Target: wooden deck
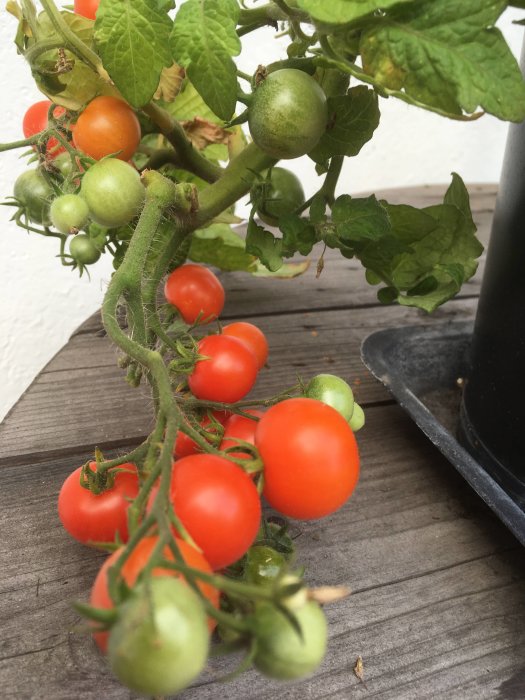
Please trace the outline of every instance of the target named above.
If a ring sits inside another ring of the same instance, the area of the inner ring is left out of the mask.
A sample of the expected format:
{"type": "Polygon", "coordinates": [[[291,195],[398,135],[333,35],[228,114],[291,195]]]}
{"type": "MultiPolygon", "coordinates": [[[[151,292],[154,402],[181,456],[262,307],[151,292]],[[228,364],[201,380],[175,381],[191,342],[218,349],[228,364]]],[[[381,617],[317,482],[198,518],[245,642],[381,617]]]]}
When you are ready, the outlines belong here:
{"type": "MultiPolygon", "coordinates": [[[[230,273],[222,277],[228,293],[226,319],[254,319],[270,338],[270,370],[262,371],[256,394],[266,396],[293,382],[295,375],[334,372],[349,380],[366,411],[367,425],[358,435],[362,459],[362,478],[354,496],[340,512],[320,522],[295,525],[298,553],[311,584],[348,584],[354,592],[348,599],[326,609],[330,625],[329,653],[317,674],[301,683],[280,685],[249,672],[227,686],[215,680],[225,671],[225,660],[212,660],[197,685],[179,696],[187,700],[331,698],[335,699],[438,698],[522,700],[525,696],[525,559],[523,549],[362,366],[358,350],[363,339],[374,330],[391,326],[473,318],[482,269],[457,298],[430,317],[413,310],[379,305],[356,263],[330,255],[319,281],[313,269],[297,280],[276,282],[230,273]],[[358,656],[363,659],[365,684],[352,672],[358,656]]],[[[147,434],[152,416],[147,392],[127,388],[98,316],[91,317],[73,336],[68,344],[43,370],[0,427],[0,625],[0,695],[1,699],[96,700],[135,698],[114,680],[90,638],[76,631],[80,622],[69,601],[85,598],[104,555],[79,546],[62,531],[56,512],[56,495],[65,476],[88,458],[95,444],[111,453],[135,444],[147,434]]],[[[495,198],[495,186],[472,186],[472,205],[481,238],[486,242],[495,198]]],[[[388,201],[404,201],[422,205],[435,202],[445,188],[426,187],[385,192],[388,201]]]]}

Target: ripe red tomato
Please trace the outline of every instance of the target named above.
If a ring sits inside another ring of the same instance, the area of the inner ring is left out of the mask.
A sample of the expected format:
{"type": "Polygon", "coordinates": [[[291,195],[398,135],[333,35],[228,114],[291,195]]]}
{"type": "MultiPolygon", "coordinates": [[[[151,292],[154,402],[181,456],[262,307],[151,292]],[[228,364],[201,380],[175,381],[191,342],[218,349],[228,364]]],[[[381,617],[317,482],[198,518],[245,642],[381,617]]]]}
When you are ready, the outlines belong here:
{"type": "MultiPolygon", "coordinates": [[[[23,118],[23,122],[22,127],[25,138],[29,138],[34,135],[39,133],[47,128],[48,124],[48,113],[52,102],[48,100],[42,100],[31,105],[27,110],[23,118]]],[[[56,138],[52,137],[48,141],[46,145],[46,152],[54,158],[61,153],[65,152],[65,149],[56,138]]],[[[57,106],[54,110],[54,116],[58,118],[66,111],[63,107],[57,106]]]]}
{"type": "MultiPolygon", "coordinates": [[[[139,489],[139,484],[136,466],[130,463],[126,463],[117,468],[126,470],[115,474],[113,487],[97,495],[82,486],[80,480],[82,467],[80,467],[67,477],[60,490],[58,501],[58,512],[60,520],[67,532],[80,542],[87,544],[94,542],[113,542],[118,534],[122,542],[126,542],[128,538],[127,511],[131,500],[137,496],[139,489]]],[[[94,471],[97,463],[92,462],[89,467],[94,471]]]]}
{"type": "Polygon", "coordinates": [[[141,131],[139,122],[134,112],[126,102],[113,96],[100,96],[93,99],[79,116],[73,131],[73,140],[75,147],[96,160],[99,160],[113,153],[120,160],[127,161],[132,157],[140,141],[141,131]]]}
{"type": "MultiPolygon", "coordinates": [[[[238,444],[237,440],[241,440],[250,444],[255,445],[255,432],[258,421],[239,415],[232,415],[225,424],[225,429],[222,441],[220,445],[221,451],[233,447],[238,444]]],[[[229,454],[233,457],[241,459],[250,457],[249,453],[240,451],[238,452],[230,452],[229,454]]],[[[248,410],[247,413],[260,418],[264,415],[262,411],[256,410],[248,410]]]]}
{"type": "Polygon", "coordinates": [[[305,398],[293,398],[281,402],[270,408],[259,422],[256,429],[255,442],[263,462],[265,483],[264,494],[271,506],[286,516],[303,519],[313,519],[323,517],[337,510],[353,492],[359,476],[359,457],[355,437],[347,422],[335,409],[317,400],[305,398]]]}
{"type": "Polygon", "coordinates": [[[184,526],[195,542],[202,550],[204,556],[214,570],[224,568],[241,558],[254,541],[260,524],[261,512],[260,499],[253,481],[242,469],[226,459],[213,455],[199,454],[186,457],[176,462],[173,467],[170,496],[174,509],[184,526]]]}
{"type": "MultiPolygon", "coordinates": [[[[184,457],[197,453],[202,450],[191,438],[181,431],[178,431],[174,448],[174,456],[178,458],[184,457]]],[[[200,422],[200,426],[206,429],[207,432],[213,433],[217,433],[217,428],[209,416],[205,415],[200,422]]],[[[212,414],[215,420],[222,424],[224,424],[230,414],[222,411],[212,411],[212,414]]]]}
{"type": "Polygon", "coordinates": [[[198,360],[193,371],[188,378],[188,384],[194,396],[200,399],[229,403],[233,403],[240,400],[252,389],[257,377],[257,363],[255,355],[238,339],[222,335],[210,335],[200,340],[198,344],[198,353],[208,359],[198,360]]]}
{"type": "MultiPolygon", "coordinates": [[[[136,581],[139,575],[149,561],[157,541],[157,537],[152,536],[141,539],[123,566],[121,571],[123,579],[130,588],[136,581]]],[[[109,569],[116,561],[123,549],[119,549],[111,554],[105,561],[98,573],[92,588],[90,598],[90,604],[96,607],[108,609],[113,608],[113,603],[109,595],[107,573],[109,569]]],[[[196,549],[184,541],[177,538],[177,543],[186,564],[205,573],[212,573],[209,563],[205,559],[196,549]]],[[[219,604],[219,591],[207,583],[199,582],[198,586],[205,597],[217,608],[219,604]]],[[[94,632],[93,637],[102,651],[106,652],[109,632],[94,632]]],[[[177,578],[182,578],[182,574],[170,569],[156,567],[152,572],[154,576],[173,576],[177,578]]],[[[167,545],[163,553],[165,559],[173,561],[174,557],[167,545]]],[[[210,617],[208,621],[210,630],[214,629],[216,622],[210,617]]]]}
{"type": "Polygon", "coordinates": [[[238,338],[242,342],[254,353],[257,359],[258,369],[261,369],[266,363],[269,351],[268,342],[265,335],[258,327],[253,324],[245,322],[236,322],[224,326],[222,330],[223,334],[238,338]]]}
{"type": "Polygon", "coordinates": [[[168,302],[178,309],[184,321],[189,324],[194,324],[199,317],[199,323],[207,323],[217,318],[223,309],[225,298],[224,288],[219,280],[211,270],[202,266],[189,263],[176,268],[168,277],[165,284],[165,296],[168,302]]]}
{"type": "Polygon", "coordinates": [[[100,4],[100,0],[74,0],[74,12],[85,17],[89,19],[96,20],[96,13],[100,4]]]}

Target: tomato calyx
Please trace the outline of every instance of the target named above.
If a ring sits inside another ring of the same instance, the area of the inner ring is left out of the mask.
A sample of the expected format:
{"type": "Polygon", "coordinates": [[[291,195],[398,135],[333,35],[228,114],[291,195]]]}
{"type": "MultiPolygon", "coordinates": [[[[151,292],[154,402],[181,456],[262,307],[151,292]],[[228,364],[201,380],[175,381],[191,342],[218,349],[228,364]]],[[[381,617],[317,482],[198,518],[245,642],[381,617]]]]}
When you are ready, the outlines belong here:
{"type": "Polygon", "coordinates": [[[105,469],[98,469],[99,462],[88,461],[83,465],[80,476],[80,483],[82,487],[90,491],[95,495],[99,495],[109,490],[114,487],[116,475],[120,472],[127,472],[130,470],[117,468],[105,469]]]}

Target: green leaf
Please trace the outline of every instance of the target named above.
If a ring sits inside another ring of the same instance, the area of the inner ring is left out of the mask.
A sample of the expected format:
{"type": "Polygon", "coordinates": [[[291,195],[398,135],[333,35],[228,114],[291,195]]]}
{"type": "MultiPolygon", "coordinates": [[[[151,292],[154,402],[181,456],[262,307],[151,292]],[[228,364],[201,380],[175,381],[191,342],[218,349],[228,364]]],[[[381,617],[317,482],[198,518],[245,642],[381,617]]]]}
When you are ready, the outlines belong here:
{"type": "Polygon", "coordinates": [[[284,263],[277,271],[272,272],[258,262],[256,271],[251,273],[253,276],[258,277],[281,279],[292,279],[305,273],[310,266],[310,260],[304,260],[304,261],[293,263],[284,263]]]}
{"type": "Polygon", "coordinates": [[[387,211],[373,194],[367,198],[353,198],[349,195],[342,195],[336,200],[332,209],[332,219],[337,227],[337,237],[344,241],[355,243],[364,239],[374,240],[390,233],[391,227],[387,211]]]}
{"type": "Polygon", "coordinates": [[[296,215],[292,214],[281,217],[279,224],[280,231],[283,233],[282,244],[282,255],[285,257],[291,257],[297,252],[304,256],[308,255],[317,241],[316,233],[315,229],[308,220],[296,215]]]}
{"type": "Polygon", "coordinates": [[[266,268],[272,272],[279,270],[283,263],[282,256],[282,241],[274,237],[272,233],[268,231],[261,226],[257,225],[253,219],[249,219],[246,240],[246,251],[251,254],[257,257],[266,268]]]}
{"type": "Polygon", "coordinates": [[[171,66],[173,62],[170,49],[169,38],[172,27],[172,21],[163,7],[166,3],[159,4],[141,0],[101,0],[95,24],[95,38],[98,52],[109,75],[126,100],[137,109],[150,101],[157,89],[163,68],[171,66]]]}
{"type": "Polygon", "coordinates": [[[350,89],[347,95],[329,98],[327,102],[328,106],[328,128],[316,146],[308,155],[317,163],[324,163],[334,155],[354,156],[358,154],[365,143],[370,140],[379,123],[380,115],[377,95],[373,90],[361,85],[350,89]]]}
{"type": "Polygon", "coordinates": [[[189,78],[206,103],[218,117],[225,121],[231,119],[236,108],[238,86],[236,65],[231,57],[240,54],[241,44],[236,29],[240,9],[236,0],[187,0],[178,11],[171,36],[171,46],[176,61],[187,68],[189,78]]]}
{"type": "Polygon", "coordinates": [[[184,86],[174,102],[167,104],[163,104],[164,108],[175,118],[180,121],[191,120],[198,116],[216,124],[221,122],[213,111],[207,105],[190,81],[186,80],[184,86]]]}
{"type": "Polygon", "coordinates": [[[404,93],[421,104],[453,115],[472,114],[479,108],[502,119],[519,122],[525,118],[525,85],[517,63],[499,30],[494,26],[499,16],[506,6],[505,0],[464,0],[460,3],[455,0],[419,0],[408,5],[397,5],[387,15],[377,19],[362,34],[360,45],[364,72],[371,77],[376,85],[404,93]]]}
{"type": "Polygon", "coordinates": [[[345,24],[370,14],[379,9],[386,10],[390,7],[405,2],[411,2],[411,0],[322,0],[298,0],[297,6],[309,13],[312,18],[331,24],[345,24]]]}
{"type": "Polygon", "coordinates": [[[195,262],[214,266],[226,271],[245,271],[255,273],[257,269],[257,262],[253,255],[248,254],[245,249],[245,241],[230,229],[229,225],[219,224],[214,224],[204,229],[198,230],[193,234],[188,257],[195,262]]]}

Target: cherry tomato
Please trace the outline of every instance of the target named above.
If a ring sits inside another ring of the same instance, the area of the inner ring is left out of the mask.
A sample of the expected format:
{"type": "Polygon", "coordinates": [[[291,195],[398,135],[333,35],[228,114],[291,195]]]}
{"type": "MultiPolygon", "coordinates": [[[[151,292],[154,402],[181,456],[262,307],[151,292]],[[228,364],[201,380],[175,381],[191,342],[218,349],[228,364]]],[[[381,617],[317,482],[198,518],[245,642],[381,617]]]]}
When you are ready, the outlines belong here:
{"type": "Polygon", "coordinates": [[[121,682],[132,690],[150,697],[170,696],[187,687],[200,673],[206,664],[209,646],[209,632],[206,625],[206,617],[203,605],[197,593],[180,581],[171,577],[163,577],[152,580],[149,586],[142,585],[120,606],[118,619],[111,631],[109,643],[109,660],[112,671],[121,682]]]}
{"type": "Polygon", "coordinates": [[[96,20],[96,13],[100,4],[100,0],[74,0],[74,12],[87,18],[92,20],[96,20]]]}
{"type": "Polygon", "coordinates": [[[365,415],[363,410],[360,405],[354,402],[354,407],[352,415],[348,422],[353,432],[357,432],[359,430],[364,426],[365,422],[365,415]]]}
{"type": "Polygon", "coordinates": [[[50,201],[54,195],[53,190],[44,176],[39,169],[31,169],[20,174],[16,180],[14,186],[14,195],[27,216],[31,221],[47,225],[50,223],[49,214],[50,201]]]}
{"type": "Polygon", "coordinates": [[[260,202],[257,211],[258,216],[266,223],[272,226],[278,226],[280,218],[295,211],[305,202],[305,195],[301,180],[292,172],[282,167],[274,167],[270,170],[270,182],[257,185],[255,195],[260,202]]]}
{"type": "Polygon", "coordinates": [[[189,324],[194,324],[199,318],[199,323],[207,323],[217,318],[223,309],[225,298],[224,288],[219,280],[211,270],[199,265],[188,263],[176,268],[167,278],[164,291],[167,301],[178,309],[184,321],[189,324]]]}
{"type": "Polygon", "coordinates": [[[127,163],[113,158],[108,158],[91,166],[82,177],[81,195],[87,202],[91,217],[96,223],[109,228],[124,226],[130,222],[139,214],[145,198],[145,189],[137,171],[127,163]]]}
{"type": "Polygon", "coordinates": [[[186,457],[175,462],[173,467],[170,496],[174,509],[184,526],[195,542],[201,549],[205,558],[215,570],[228,566],[243,556],[255,539],[260,524],[261,508],[259,496],[252,480],[242,469],[228,460],[218,456],[205,454],[199,454],[186,457]]]}
{"type": "MultiPolygon", "coordinates": [[[[255,432],[257,425],[257,421],[241,415],[233,415],[225,422],[225,429],[222,441],[220,445],[220,451],[233,447],[241,440],[250,444],[255,445],[255,432]]],[[[233,457],[241,459],[252,456],[246,452],[239,451],[228,453],[233,457]]],[[[258,410],[248,410],[247,413],[259,418],[263,417],[263,412],[258,410]]]]}
{"type": "Polygon", "coordinates": [[[111,154],[124,161],[128,161],[136,150],[141,138],[141,131],[138,119],[134,112],[128,104],[119,98],[104,95],[95,98],[91,101],[80,115],[73,130],[73,140],[75,147],[97,161],[111,154]]]}
{"type": "MultiPolygon", "coordinates": [[[[58,515],[64,527],[75,539],[85,544],[96,542],[113,542],[118,534],[121,541],[126,542],[128,538],[127,511],[131,500],[138,496],[139,484],[136,466],[131,463],[125,463],[118,468],[126,470],[115,473],[113,486],[99,494],[95,494],[81,485],[81,466],[66,478],[60,490],[58,501],[58,515]]],[[[89,467],[92,471],[96,471],[96,463],[92,462],[89,467]]]]}
{"type": "Polygon", "coordinates": [[[248,583],[252,583],[258,585],[273,585],[276,579],[279,575],[286,565],[286,558],[278,551],[266,545],[257,545],[250,548],[247,553],[244,571],[244,578],[248,583]]]}
{"type": "MultiPolygon", "coordinates": [[[[121,571],[122,578],[128,586],[132,587],[148,562],[157,543],[157,537],[153,536],[141,539],[124,564],[121,571]]],[[[108,570],[116,561],[123,550],[119,549],[111,554],[101,567],[93,584],[90,597],[90,604],[98,608],[110,609],[114,607],[108,589],[108,570]]],[[[184,561],[187,565],[206,573],[212,573],[209,563],[205,559],[196,549],[184,541],[177,539],[177,543],[184,561]]],[[[216,608],[219,604],[219,591],[207,583],[199,582],[198,586],[203,594],[216,608]]],[[[106,652],[108,639],[108,631],[94,633],[93,637],[102,651],[106,652]]],[[[177,578],[183,578],[181,574],[173,570],[157,567],[152,572],[154,576],[171,576],[177,578]]],[[[166,560],[174,560],[174,556],[167,545],[162,553],[166,560]]],[[[211,617],[207,623],[211,631],[215,626],[215,621],[211,617]]]]}
{"type": "Polygon", "coordinates": [[[306,387],[305,394],[308,398],[316,399],[331,406],[335,409],[349,422],[354,410],[354,400],[353,393],[349,385],[342,379],[336,375],[326,374],[319,374],[312,378],[306,387]]]}
{"type": "MultiPolygon", "coordinates": [[[[29,138],[34,135],[39,133],[47,128],[48,124],[48,115],[52,102],[48,100],[42,100],[31,105],[27,110],[24,116],[22,127],[25,138],[29,138]]],[[[65,149],[56,138],[52,137],[47,141],[46,148],[47,153],[53,157],[65,152],[65,149]]],[[[53,112],[54,116],[58,118],[65,113],[65,109],[58,105],[53,112]]]]}
{"type": "Polygon", "coordinates": [[[319,666],[326,652],[327,636],[327,624],[323,611],[316,602],[310,601],[298,609],[293,611],[295,618],[301,629],[300,635],[286,616],[270,603],[260,603],[256,609],[254,628],[256,632],[256,653],[253,664],[266,676],[279,679],[296,679],[310,674],[319,666]]]}
{"type": "Polygon", "coordinates": [[[50,216],[53,226],[60,232],[65,234],[76,233],[87,224],[89,216],[89,211],[88,206],[84,199],[80,196],[75,194],[63,194],[52,201],[50,209],[50,216]]]}
{"type": "Polygon", "coordinates": [[[270,73],[254,92],[249,111],[248,125],[253,140],[260,149],[276,159],[289,159],[298,157],[307,153],[316,145],[326,129],[328,114],[325,94],[315,79],[301,70],[286,68],[270,73]]]}
{"type": "Polygon", "coordinates": [[[270,408],[260,420],[256,429],[255,442],[263,462],[265,483],[264,494],[271,506],[286,516],[303,519],[313,519],[323,517],[337,510],[353,492],[359,476],[359,455],[354,435],[347,422],[335,409],[319,401],[307,398],[293,398],[281,402],[270,408]]]}
{"type": "Polygon", "coordinates": [[[247,322],[234,322],[223,327],[222,331],[223,335],[235,337],[245,344],[255,355],[257,359],[258,369],[260,369],[266,364],[269,351],[267,339],[263,332],[255,325],[247,322]]]}
{"type": "MultiPolygon", "coordinates": [[[[191,438],[181,431],[178,431],[174,448],[174,455],[179,458],[195,454],[201,451],[201,449],[191,438]]],[[[209,415],[205,415],[200,422],[200,426],[205,429],[207,433],[216,434],[219,429],[209,415]]],[[[225,412],[219,411],[212,411],[213,418],[222,425],[227,419],[225,412]]]]}
{"type": "Polygon", "coordinates": [[[198,344],[198,353],[207,358],[198,361],[188,379],[189,386],[194,396],[200,399],[229,403],[233,403],[240,400],[252,389],[257,377],[257,361],[255,355],[238,339],[222,335],[211,335],[200,340],[198,344]]]}
{"type": "Polygon", "coordinates": [[[71,238],[69,245],[69,251],[74,260],[81,265],[88,265],[96,263],[101,256],[101,252],[92,240],[87,234],[78,234],[71,238]]]}

